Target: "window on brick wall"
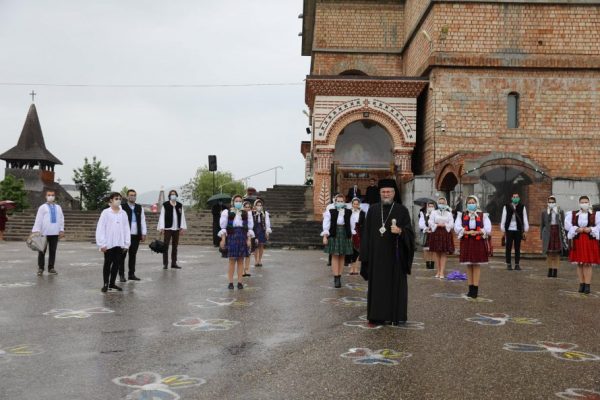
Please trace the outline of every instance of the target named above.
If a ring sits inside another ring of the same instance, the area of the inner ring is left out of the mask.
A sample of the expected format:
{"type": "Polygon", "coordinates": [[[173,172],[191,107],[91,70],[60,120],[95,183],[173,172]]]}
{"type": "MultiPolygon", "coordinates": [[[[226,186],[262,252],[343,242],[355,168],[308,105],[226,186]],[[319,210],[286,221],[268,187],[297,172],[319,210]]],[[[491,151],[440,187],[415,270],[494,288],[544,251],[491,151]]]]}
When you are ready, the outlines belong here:
{"type": "Polygon", "coordinates": [[[519,94],[515,92],[508,93],[507,102],[507,125],[509,129],[515,129],[519,127],[519,94]]]}

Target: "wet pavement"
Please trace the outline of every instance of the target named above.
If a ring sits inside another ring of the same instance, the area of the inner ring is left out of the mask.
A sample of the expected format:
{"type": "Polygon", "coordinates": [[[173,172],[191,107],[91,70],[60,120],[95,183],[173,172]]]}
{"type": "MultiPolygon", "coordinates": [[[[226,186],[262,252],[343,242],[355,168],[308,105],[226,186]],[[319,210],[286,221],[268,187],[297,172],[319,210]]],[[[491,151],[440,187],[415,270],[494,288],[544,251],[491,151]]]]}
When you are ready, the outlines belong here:
{"type": "MultiPolygon", "coordinates": [[[[596,267],[591,296],[578,295],[574,268],[563,261],[558,279],[547,279],[543,260],[523,260],[524,271],[506,271],[499,257],[481,271],[480,301],[465,300],[466,283],[435,280],[419,254],[409,281],[409,324],[400,328],[387,326],[369,330],[365,322],[365,282],[359,277],[343,276],[344,289],[333,290],[324,254],[318,251],[267,250],[263,268],[253,268],[245,290],[226,290],[226,262],[210,247],[186,246],[180,247],[180,270],[162,270],[160,257],[143,248],[138,255],[138,275],[143,281],[123,283],[124,292],[100,293],[102,255],[89,243],[60,243],[56,268],[60,275],[36,277],[36,255],[19,242],[0,243],[0,399],[326,399],[330,398],[369,399],[597,399],[600,386],[600,271],[596,267]]],[[[456,259],[450,259],[448,271],[459,269],[456,259]]]]}

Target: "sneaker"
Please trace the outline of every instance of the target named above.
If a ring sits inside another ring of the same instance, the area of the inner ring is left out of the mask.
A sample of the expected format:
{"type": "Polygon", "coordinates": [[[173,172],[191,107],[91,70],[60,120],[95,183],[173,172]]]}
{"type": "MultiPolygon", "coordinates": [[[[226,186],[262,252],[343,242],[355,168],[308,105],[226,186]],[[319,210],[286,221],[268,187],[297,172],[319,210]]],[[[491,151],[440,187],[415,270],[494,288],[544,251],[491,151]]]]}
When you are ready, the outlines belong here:
{"type": "Polygon", "coordinates": [[[114,289],[118,291],[122,291],[122,288],[114,284],[113,284],[109,285],[110,290],[111,289],[114,289]]]}
{"type": "Polygon", "coordinates": [[[44,271],[43,269],[38,269],[37,274],[37,276],[42,276],[44,271]]]}
{"type": "Polygon", "coordinates": [[[242,283],[240,282],[238,282],[237,285],[237,289],[242,290],[240,289],[244,289],[244,287],[242,283]]]}
{"type": "Polygon", "coordinates": [[[233,290],[234,289],[234,285],[233,283],[229,283],[228,288],[229,290],[233,290]]]}
{"type": "Polygon", "coordinates": [[[108,290],[108,286],[104,286],[101,288],[101,292],[106,293],[108,290]]]}
{"type": "Polygon", "coordinates": [[[57,275],[57,273],[54,268],[52,268],[48,270],[49,275],[50,274],[57,275]]]}
{"type": "Polygon", "coordinates": [[[142,280],[134,275],[130,275],[128,279],[131,281],[140,281],[142,280]]]}

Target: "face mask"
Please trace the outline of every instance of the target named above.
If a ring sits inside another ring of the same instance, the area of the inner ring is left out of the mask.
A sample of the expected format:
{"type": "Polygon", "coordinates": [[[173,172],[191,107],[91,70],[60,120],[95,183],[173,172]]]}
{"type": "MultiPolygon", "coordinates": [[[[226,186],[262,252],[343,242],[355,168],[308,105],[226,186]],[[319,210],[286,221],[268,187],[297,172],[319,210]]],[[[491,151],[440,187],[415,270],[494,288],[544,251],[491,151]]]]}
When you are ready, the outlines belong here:
{"type": "Polygon", "coordinates": [[[433,207],[427,207],[428,213],[430,213],[436,208],[433,207]]]}
{"type": "Polygon", "coordinates": [[[336,202],[335,208],[336,207],[337,209],[341,209],[345,207],[345,203],[341,202],[336,202]]]}
{"type": "Polygon", "coordinates": [[[512,198],[512,203],[514,204],[518,204],[520,202],[520,198],[518,197],[514,198],[512,198]]]}
{"type": "Polygon", "coordinates": [[[47,201],[49,202],[53,202],[55,200],[55,196],[50,195],[46,197],[47,201]]]}
{"type": "Polygon", "coordinates": [[[580,209],[584,211],[588,211],[590,206],[589,203],[580,203],[580,209]]]}
{"type": "Polygon", "coordinates": [[[170,195],[170,200],[172,201],[176,201],[178,197],[177,195],[170,195]]]}
{"type": "Polygon", "coordinates": [[[556,207],[556,203],[548,203],[548,207],[552,209],[554,209],[556,207]]]}
{"type": "Polygon", "coordinates": [[[475,204],[468,204],[467,206],[467,210],[470,211],[476,211],[477,209],[477,205],[475,204]]]}
{"type": "Polygon", "coordinates": [[[121,205],[121,200],[119,199],[115,199],[113,200],[113,204],[116,208],[117,207],[121,205]]]}
{"type": "Polygon", "coordinates": [[[242,208],[242,202],[235,202],[234,205],[235,208],[239,210],[242,208]]]}
{"type": "Polygon", "coordinates": [[[256,206],[256,210],[260,212],[261,210],[262,212],[263,207],[261,206],[256,206]]]}
{"type": "Polygon", "coordinates": [[[439,204],[438,207],[440,210],[447,210],[448,208],[448,206],[444,204],[439,204]]]}
{"type": "Polygon", "coordinates": [[[128,198],[129,202],[134,203],[135,203],[136,200],[136,196],[129,196],[128,198]]]}

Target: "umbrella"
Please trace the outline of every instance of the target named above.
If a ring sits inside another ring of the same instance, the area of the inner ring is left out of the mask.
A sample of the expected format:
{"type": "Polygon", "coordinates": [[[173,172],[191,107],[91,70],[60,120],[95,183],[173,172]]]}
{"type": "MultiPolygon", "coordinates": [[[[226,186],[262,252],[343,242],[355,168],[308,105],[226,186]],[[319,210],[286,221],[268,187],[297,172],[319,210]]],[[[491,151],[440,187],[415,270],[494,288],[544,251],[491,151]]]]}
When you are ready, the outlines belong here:
{"type": "Polygon", "coordinates": [[[3,200],[5,201],[0,201],[0,206],[4,206],[4,208],[8,210],[8,209],[12,209],[16,208],[16,203],[13,201],[7,200],[3,200]]]}
{"type": "Polygon", "coordinates": [[[428,202],[432,202],[435,204],[437,204],[434,200],[430,198],[423,197],[421,198],[415,199],[413,202],[413,204],[419,206],[423,206],[427,204],[428,202]]]}
{"type": "Polygon", "coordinates": [[[220,193],[212,196],[207,200],[207,204],[212,206],[216,203],[221,202],[227,202],[231,200],[231,195],[224,193],[220,193]]]}

